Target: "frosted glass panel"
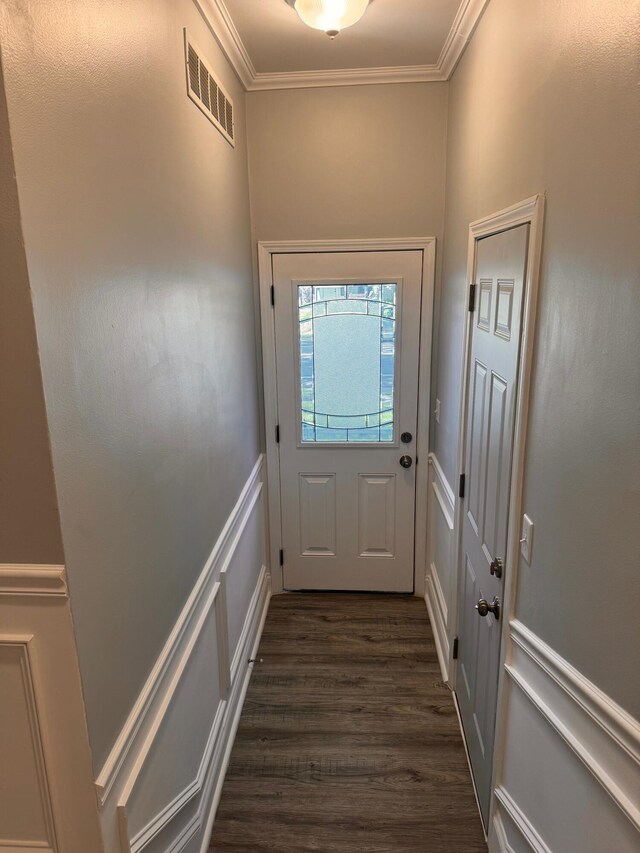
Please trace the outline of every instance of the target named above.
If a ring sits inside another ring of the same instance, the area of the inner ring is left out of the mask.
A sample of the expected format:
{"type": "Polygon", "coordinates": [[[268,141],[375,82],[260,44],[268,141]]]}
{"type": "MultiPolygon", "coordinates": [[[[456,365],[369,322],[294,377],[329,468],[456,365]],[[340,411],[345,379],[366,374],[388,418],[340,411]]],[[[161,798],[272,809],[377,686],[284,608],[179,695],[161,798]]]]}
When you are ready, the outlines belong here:
{"type": "Polygon", "coordinates": [[[302,442],[393,442],[393,435],[397,284],[363,284],[353,285],[302,285],[298,289],[302,442]]]}

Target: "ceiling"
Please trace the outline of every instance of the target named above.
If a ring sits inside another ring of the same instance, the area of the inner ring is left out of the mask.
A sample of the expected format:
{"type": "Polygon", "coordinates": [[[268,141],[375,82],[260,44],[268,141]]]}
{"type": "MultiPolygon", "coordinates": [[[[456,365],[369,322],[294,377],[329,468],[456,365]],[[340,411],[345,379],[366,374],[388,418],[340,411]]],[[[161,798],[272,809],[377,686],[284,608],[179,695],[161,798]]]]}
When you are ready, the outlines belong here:
{"type": "Polygon", "coordinates": [[[293,8],[283,0],[195,0],[208,19],[220,43],[247,89],[283,88],[375,82],[399,82],[448,79],[468,42],[488,0],[372,0],[363,18],[354,26],[343,31],[332,41],[325,34],[304,25],[293,8]]]}

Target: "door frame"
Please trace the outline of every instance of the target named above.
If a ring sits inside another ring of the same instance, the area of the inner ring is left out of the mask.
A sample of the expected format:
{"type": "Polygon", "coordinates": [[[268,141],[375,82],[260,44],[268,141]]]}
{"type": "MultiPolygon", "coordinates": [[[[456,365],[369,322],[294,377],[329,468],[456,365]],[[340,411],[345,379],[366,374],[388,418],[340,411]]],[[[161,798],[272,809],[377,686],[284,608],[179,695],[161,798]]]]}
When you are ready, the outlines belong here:
{"type": "Polygon", "coordinates": [[[433,327],[433,308],[435,277],[436,237],[346,240],[286,241],[258,241],[258,264],[264,393],[264,409],[268,522],[267,526],[268,540],[267,552],[269,559],[273,594],[284,593],[283,572],[279,557],[282,544],[279,449],[276,439],[276,426],[278,422],[277,383],[274,314],[271,298],[271,290],[273,283],[273,254],[394,251],[411,250],[422,251],[422,278],[418,399],[418,423],[416,441],[416,488],[414,566],[414,596],[424,597],[426,568],[428,469],[431,381],[431,351],[433,327]]]}
{"type": "MultiPolygon", "coordinates": [[[[524,286],[520,350],[516,390],[516,401],[507,532],[507,546],[505,564],[509,566],[504,582],[501,622],[499,673],[497,690],[496,731],[492,760],[491,795],[487,833],[492,822],[495,805],[495,784],[503,747],[503,734],[506,709],[505,668],[510,651],[510,624],[515,605],[520,541],[520,527],[530,387],[534,357],[535,325],[539,285],[545,202],[545,194],[537,194],[509,207],[472,222],[469,226],[467,261],[467,291],[475,279],[477,244],[479,240],[524,224],[530,225],[524,286]]],[[[465,327],[463,340],[462,378],[460,391],[459,410],[457,470],[460,476],[465,471],[466,420],[469,386],[469,365],[471,353],[472,315],[465,307],[465,327]]],[[[456,575],[453,627],[455,637],[459,632],[462,571],[461,560],[462,550],[463,501],[457,496],[455,510],[455,526],[454,563],[456,575]]],[[[450,657],[450,686],[455,693],[457,674],[457,661],[450,657]]],[[[453,636],[450,645],[453,655],[453,636]]]]}

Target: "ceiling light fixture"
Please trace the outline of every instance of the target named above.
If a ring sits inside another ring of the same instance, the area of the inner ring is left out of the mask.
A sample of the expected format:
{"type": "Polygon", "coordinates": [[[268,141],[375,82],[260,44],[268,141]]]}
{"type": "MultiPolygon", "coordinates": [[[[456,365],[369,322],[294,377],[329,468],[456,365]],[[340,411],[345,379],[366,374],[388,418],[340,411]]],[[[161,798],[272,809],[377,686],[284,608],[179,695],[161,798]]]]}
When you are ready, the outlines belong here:
{"type": "Polygon", "coordinates": [[[370,0],[286,0],[286,2],[294,8],[303,22],[312,28],[324,31],[331,39],[335,38],[341,30],[351,26],[361,19],[369,4],[370,0]]]}

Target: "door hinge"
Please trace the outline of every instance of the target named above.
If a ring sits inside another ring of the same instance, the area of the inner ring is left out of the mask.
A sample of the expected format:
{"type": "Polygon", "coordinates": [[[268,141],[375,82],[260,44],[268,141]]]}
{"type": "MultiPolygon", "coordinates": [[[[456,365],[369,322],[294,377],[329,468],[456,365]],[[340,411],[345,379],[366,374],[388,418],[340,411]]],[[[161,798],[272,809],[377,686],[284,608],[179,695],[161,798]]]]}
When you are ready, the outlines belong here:
{"type": "Polygon", "coordinates": [[[284,564],[284,550],[282,549],[280,549],[279,554],[279,562],[280,566],[283,566],[284,564]]]}
{"type": "Polygon", "coordinates": [[[459,497],[464,499],[465,495],[465,489],[466,475],[464,474],[460,474],[459,483],[459,497]]]}
{"type": "Polygon", "coordinates": [[[457,635],[454,639],[453,644],[453,648],[452,659],[455,659],[454,660],[458,658],[458,638],[457,635]]]}
{"type": "Polygon", "coordinates": [[[469,299],[468,308],[469,312],[473,312],[475,309],[475,303],[476,283],[471,283],[469,291],[469,299]]]}
{"type": "Polygon", "coordinates": [[[278,423],[275,428],[275,440],[278,445],[280,442],[280,428],[278,423]]]}
{"type": "Polygon", "coordinates": [[[275,307],[275,290],[274,285],[271,285],[270,290],[270,297],[271,305],[275,307]]]}

